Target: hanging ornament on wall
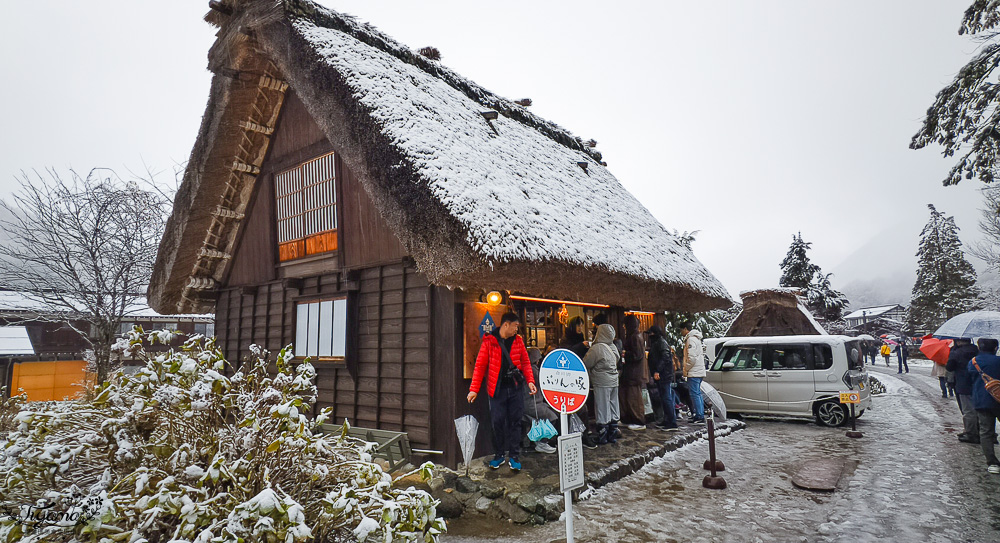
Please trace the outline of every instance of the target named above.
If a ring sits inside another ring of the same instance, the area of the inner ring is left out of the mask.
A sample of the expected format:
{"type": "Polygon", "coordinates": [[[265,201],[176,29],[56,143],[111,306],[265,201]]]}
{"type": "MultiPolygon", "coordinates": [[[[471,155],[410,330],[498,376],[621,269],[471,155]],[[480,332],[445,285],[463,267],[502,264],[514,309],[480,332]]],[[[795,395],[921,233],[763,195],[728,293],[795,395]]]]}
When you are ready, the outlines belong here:
{"type": "Polygon", "coordinates": [[[567,308],[564,303],[558,311],[558,319],[559,323],[565,326],[568,322],[569,316],[567,308]]]}

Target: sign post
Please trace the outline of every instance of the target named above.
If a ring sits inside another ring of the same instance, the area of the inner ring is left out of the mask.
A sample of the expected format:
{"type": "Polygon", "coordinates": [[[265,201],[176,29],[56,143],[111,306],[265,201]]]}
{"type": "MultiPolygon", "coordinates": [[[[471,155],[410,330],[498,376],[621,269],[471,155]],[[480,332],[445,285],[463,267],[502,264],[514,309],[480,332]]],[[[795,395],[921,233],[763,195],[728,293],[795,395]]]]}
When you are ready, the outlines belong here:
{"type": "Polygon", "coordinates": [[[585,485],[583,458],[582,436],[579,432],[570,434],[569,429],[569,414],[576,412],[585,404],[590,390],[589,376],[581,359],[574,353],[566,349],[557,349],[547,355],[541,365],[538,377],[539,388],[548,404],[560,413],[561,433],[558,442],[559,456],[560,490],[564,493],[567,543],[574,543],[573,527],[572,491],[585,485]]]}
{"type": "Polygon", "coordinates": [[[840,403],[845,404],[849,404],[850,406],[851,430],[846,432],[846,437],[859,438],[863,437],[862,432],[857,431],[856,427],[855,404],[860,403],[860,393],[855,391],[847,391],[845,392],[840,392],[840,403]]]}

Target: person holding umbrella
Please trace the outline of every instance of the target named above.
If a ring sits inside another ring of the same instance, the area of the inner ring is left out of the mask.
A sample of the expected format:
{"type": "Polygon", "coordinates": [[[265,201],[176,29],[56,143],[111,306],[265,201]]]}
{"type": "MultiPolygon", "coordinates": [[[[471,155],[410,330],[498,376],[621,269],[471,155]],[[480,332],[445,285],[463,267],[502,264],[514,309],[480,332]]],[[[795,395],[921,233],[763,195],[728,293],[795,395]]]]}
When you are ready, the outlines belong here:
{"type": "Polygon", "coordinates": [[[974,372],[970,373],[968,369],[969,362],[977,355],[979,349],[967,338],[956,338],[954,342],[954,347],[950,350],[945,369],[954,373],[956,398],[962,415],[964,431],[957,436],[959,441],[969,443],[979,443],[979,433],[978,416],[972,403],[972,392],[974,380],[977,376],[974,372]]]}
{"type": "Polygon", "coordinates": [[[997,421],[1000,417],[1000,403],[986,390],[984,381],[987,376],[993,378],[1000,377],[1000,357],[996,356],[999,342],[995,339],[983,338],[978,340],[979,353],[969,362],[967,369],[975,378],[973,387],[972,400],[978,416],[980,444],[986,460],[988,473],[1000,474],[1000,459],[997,458],[995,450],[996,428],[997,421]]]}

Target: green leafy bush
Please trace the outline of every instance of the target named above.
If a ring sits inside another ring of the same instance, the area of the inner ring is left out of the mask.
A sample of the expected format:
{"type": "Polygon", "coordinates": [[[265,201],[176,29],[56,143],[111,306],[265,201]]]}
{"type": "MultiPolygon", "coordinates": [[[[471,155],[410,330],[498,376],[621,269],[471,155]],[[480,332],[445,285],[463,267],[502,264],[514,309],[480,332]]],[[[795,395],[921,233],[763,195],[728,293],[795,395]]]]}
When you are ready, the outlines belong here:
{"type": "MultiPolygon", "coordinates": [[[[445,528],[435,509],[437,502],[423,490],[393,488],[391,477],[370,457],[371,444],[346,436],[347,422],[339,435],[320,434],[317,430],[331,415],[326,409],[313,419],[307,416],[316,400],[315,371],[309,362],[293,363],[290,347],[274,356],[252,345],[253,355],[238,368],[231,367],[213,341],[196,336],[169,353],[146,354],[142,343],[169,342],[171,332],[144,333],[138,328],[117,346],[146,361],[146,365],[130,376],[120,371],[87,399],[41,404],[19,403],[0,406],[0,424],[5,410],[10,413],[8,428],[0,427],[0,541],[199,542],[285,542],[363,540],[371,538],[386,541],[435,541],[445,528]]],[[[430,463],[416,470],[429,478],[430,463]]]]}

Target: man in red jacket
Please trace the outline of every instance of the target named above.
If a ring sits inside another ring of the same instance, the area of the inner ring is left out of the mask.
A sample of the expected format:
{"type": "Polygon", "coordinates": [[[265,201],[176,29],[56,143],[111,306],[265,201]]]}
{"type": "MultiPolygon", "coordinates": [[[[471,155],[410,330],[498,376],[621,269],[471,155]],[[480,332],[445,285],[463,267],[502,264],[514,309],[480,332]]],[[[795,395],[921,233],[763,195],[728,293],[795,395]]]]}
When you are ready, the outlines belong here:
{"type": "Polygon", "coordinates": [[[521,420],[524,406],[523,389],[526,382],[529,394],[533,395],[537,392],[528,354],[521,338],[517,333],[520,322],[517,314],[510,312],[502,316],[500,326],[491,333],[484,336],[476,361],[468,399],[469,403],[474,402],[478,395],[484,375],[488,376],[487,388],[492,422],[493,434],[494,459],[488,463],[492,469],[499,469],[509,456],[510,469],[514,471],[520,471],[519,453],[522,436],[521,420]]]}

